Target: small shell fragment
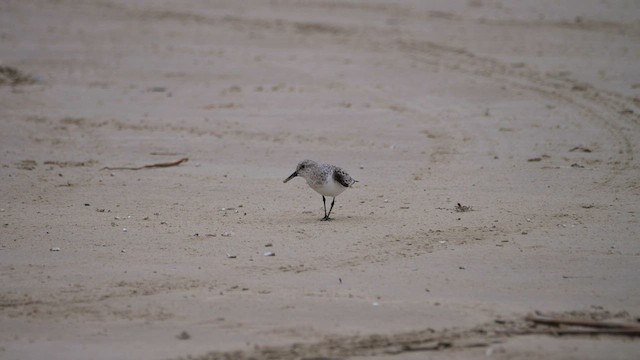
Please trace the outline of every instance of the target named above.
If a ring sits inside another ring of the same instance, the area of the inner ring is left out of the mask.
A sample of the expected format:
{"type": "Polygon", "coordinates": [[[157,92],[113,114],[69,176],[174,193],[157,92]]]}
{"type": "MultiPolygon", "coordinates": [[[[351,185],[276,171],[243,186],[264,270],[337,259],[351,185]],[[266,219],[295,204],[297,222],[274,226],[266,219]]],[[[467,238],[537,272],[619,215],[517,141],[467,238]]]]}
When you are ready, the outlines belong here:
{"type": "Polygon", "coordinates": [[[61,250],[59,247],[53,247],[49,249],[51,250],[49,251],[56,252],[57,252],[61,250]]]}
{"type": "Polygon", "coordinates": [[[225,232],[220,235],[224,237],[229,237],[233,235],[233,232],[225,232]]]}
{"type": "Polygon", "coordinates": [[[227,253],[226,256],[227,254],[227,258],[233,259],[237,257],[238,256],[227,253]]]}
{"type": "Polygon", "coordinates": [[[273,252],[266,252],[262,255],[269,257],[270,256],[275,256],[275,253],[273,252]]]}

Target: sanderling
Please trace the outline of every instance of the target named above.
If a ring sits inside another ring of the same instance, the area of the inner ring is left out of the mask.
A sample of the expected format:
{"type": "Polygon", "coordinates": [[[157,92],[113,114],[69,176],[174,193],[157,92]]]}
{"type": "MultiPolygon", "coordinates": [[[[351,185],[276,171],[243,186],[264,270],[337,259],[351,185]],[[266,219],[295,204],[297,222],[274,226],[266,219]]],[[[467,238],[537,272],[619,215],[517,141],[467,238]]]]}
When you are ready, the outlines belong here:
{"type": "Polygon", "coordinates": [[[330,220],[329,216],[334,205],[336,197],[357,181],[352,178],[342,169],[334,165],[318,163],[311,160],[303,160],[297,166],[296,170],[288,178],[283,181],[285,183],[297,176],[303,177],[311,188],[322,195],[325,215],[321,220],[330,220]],[[328,214],[326,210],[326,201],[325,196],[334,197],[328,214]]]}

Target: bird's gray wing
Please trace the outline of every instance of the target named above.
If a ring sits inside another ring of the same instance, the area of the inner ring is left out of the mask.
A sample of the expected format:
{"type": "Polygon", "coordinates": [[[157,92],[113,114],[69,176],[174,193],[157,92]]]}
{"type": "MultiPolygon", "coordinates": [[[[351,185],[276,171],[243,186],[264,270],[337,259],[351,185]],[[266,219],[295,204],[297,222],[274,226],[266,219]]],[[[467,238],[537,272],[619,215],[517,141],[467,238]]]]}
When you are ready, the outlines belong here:
{"type": "Polygon", "coordinates": [[[343,170],[339,168],[336,168],[333,175],[334,179],[343,186],[348,187],[355,183],[357,181],[352,178],[343,170]]]}

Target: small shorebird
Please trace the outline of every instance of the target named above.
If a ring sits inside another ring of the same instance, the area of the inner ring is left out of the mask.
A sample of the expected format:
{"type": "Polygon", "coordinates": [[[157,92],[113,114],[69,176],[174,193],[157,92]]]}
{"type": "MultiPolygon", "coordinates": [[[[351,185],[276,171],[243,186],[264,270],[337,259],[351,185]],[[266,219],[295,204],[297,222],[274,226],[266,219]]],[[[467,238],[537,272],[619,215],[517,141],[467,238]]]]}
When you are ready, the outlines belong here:
{"type": "Polygon", "coordinates": [[[303,160],[297,166],[296,170],[288,178],[283,181],[285,183],[295,177],[299,176],[305,179],[310,187],[317,192],[322,195],[325,215],[321,220],[325,221],[330,220],[329,216],[334,205],[336,197],[357,181],[352,178],[342,169],[334,165],[318,163],[311,160],[303,160]],[[333,198],[328,214],[326,210],[326,201],[325,196],[333,197],[333,198]]]}

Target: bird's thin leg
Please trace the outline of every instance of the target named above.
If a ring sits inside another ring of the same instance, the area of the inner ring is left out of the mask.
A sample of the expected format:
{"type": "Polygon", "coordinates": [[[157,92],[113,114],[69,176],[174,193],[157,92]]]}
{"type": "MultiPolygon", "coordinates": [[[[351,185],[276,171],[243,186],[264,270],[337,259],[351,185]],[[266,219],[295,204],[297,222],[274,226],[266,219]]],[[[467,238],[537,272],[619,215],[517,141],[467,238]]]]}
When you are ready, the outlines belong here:
{"type": "Polygon", "coordinates": [[[329,212],[326,216],[326,220],[329,220],[329,217],[335,202],[335,197],[334,197],[331,204],[329,212]]]}
{"type": "Polygon", "coordinates": [[[325,196],[322,196],[323,200],[324,210],[324,216],[322,220],[324,220],[328,219],[327,213],[326,210],[326,201],[325,196]]]}

